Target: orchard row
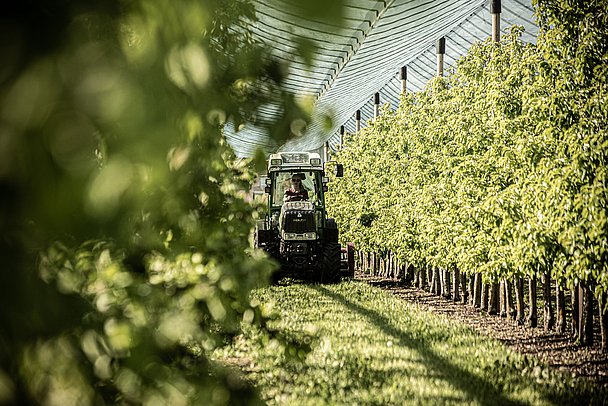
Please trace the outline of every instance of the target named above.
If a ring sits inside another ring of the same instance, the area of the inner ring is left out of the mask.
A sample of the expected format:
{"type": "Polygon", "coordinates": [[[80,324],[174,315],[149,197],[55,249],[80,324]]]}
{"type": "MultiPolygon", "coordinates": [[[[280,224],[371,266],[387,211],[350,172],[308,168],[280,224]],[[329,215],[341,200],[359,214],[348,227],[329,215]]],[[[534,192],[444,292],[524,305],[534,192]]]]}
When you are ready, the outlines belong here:
{"type": "Polygon", "coordinates": [[[572,8],[550,2],[541,2],[536,6],[541,31],[537,44],[525,44],[520,39],[520,29],[516,28],[499,43],[488,41],[474,45],[448,76],[434,78],[421,93],[404,94],[396,111],[385,108],[382,114],[360,132],[348,135],[336,159],[345,165],[345,178],[334,180],[329,205],[341,228],[343,241],[353,241],[358,249],[386,258],[388,254],[419,269],[445,270],[473,277],[477,275],[490,285],[505,281],[514,283],[522,278],[553,280],[559,290],[587,290],[588,310],[595,300],[605,310],[608,287],[607,157],[608,153],[608,65],[606,61],[608,37],[608,17],[603,6],[585,5],[572,8]]]}

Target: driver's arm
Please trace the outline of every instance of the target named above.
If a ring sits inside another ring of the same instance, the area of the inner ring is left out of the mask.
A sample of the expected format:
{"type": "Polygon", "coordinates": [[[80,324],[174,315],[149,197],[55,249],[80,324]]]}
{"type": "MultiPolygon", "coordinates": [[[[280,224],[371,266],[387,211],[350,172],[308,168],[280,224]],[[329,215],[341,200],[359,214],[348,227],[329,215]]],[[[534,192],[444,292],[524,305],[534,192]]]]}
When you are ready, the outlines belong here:
{"type": "Polygon", "coordinates": [[[283,200],[285,202],[291,200],[291,199],[293,196],[293,195],[290,191],[290,189],[286,189],[284,193],[284,197],[283,200]]]}

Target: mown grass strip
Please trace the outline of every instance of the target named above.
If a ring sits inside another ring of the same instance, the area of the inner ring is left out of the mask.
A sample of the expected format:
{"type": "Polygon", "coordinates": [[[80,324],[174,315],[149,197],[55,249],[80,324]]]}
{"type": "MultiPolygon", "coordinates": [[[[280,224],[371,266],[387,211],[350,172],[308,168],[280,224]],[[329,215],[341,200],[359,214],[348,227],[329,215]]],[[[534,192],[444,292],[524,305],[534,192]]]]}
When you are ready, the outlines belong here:
{"type": "Polygon", "coordinates": [[[280,339],[269,337],[249,328],[229,346],[215,353],[216,359],[227,364],[238,365],[252,383],[257,386],[263,399],[272,404],[466,404],[486,405],[557,404],[602,401],[602,394],[569,379],[548,369],[535,361],[512,352],[499,342],[485,337],[444,316],[435,315],[362,282],[346,282],[335,285],[318,285],[296,284],[269,287],[255,291],[253,296],[274,314],[269,326],[280,336],[292,340],[296,345],[287,345],[280,339]]]}

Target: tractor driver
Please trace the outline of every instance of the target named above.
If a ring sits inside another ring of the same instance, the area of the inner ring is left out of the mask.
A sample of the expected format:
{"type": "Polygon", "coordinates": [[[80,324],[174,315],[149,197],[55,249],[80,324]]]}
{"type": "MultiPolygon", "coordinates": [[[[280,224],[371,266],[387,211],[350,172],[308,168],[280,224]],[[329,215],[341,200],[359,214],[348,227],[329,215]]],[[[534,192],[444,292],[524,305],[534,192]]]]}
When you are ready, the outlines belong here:
{"type": "Polygon", "coordinates": [[[290,183],[290,187],[286,190],[284,196],[284,201],[300,201],[309,199],[308,192],[303,186],[302,181],[306,176],[303,174],[297,173],[292,175],[290,183]]]}

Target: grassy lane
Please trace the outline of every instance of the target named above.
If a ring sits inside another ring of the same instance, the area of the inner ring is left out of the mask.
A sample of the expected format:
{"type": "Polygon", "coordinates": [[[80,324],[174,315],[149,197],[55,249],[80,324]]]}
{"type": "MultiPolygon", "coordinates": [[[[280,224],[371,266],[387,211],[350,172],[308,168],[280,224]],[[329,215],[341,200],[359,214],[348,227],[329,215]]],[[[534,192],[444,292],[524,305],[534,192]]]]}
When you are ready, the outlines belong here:
{"type": "MultiPolygon", "coordinates": [[[[560,404],[586,403],[593,388],[572,387],[572,381],[552,372],[535,362],[511,352],[497,341],[483,337],[462,325],[420,309],[378,289],[359,282],[346,282],[336,285],[316,285],[296,284],[264,288],[254,292],[254,300],[259,300],[274,317],[269,326],[277,333],[271,338],[249,328],[228,347],[215,353],[216,360],[240,367],[249,380],[259,388],[262,398],[270,403],[287,404],[421,404],[475,404],[479,405],[560,404]],[[297,344],[285,345],[286,339],[297,344]]],[[[594,395],[601,402],[602,396],[596,391],[594,395]]]]}

